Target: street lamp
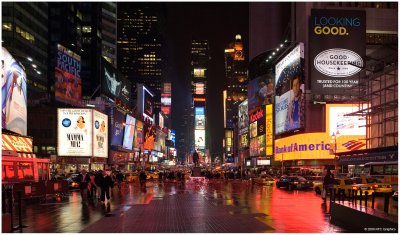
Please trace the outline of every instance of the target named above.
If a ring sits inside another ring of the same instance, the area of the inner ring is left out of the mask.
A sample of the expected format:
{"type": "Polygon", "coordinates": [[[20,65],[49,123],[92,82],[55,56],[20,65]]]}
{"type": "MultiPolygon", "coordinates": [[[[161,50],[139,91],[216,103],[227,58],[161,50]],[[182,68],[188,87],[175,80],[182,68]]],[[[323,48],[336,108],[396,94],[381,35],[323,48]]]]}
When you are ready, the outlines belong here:
{"type": "Polygon", "coordinates": [[[337,158],[336,160],[337,155],[336,157],[337,151],[337,139],[340,135],[340,133],[338,129],[335,133],[334,131],[331,136],[332,136],[333,139],[334,137],[334,157],[335,155],[334,159],[335,171],[337,167],[337,158]]]}

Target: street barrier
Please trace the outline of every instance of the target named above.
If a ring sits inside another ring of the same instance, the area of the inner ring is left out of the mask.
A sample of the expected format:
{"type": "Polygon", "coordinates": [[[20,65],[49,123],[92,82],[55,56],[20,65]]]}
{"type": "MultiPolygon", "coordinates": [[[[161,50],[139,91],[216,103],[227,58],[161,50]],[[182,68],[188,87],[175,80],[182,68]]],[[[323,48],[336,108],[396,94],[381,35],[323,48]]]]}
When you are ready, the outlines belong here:
{"type": "Polygon", "coordinates": [[[17,198],[18,194],[19,191],[20,193],[21,199],[36,198],[44,199],[45,195],[45,183],[44,181],[40,181],[38,182],[25,182],[17,183],[13,185],[13,199],[17,198]]]}
{"type": "Polygon", "coordinates": [[[390,194],[389,193],[385,193],[384,196],[384,211],[387,215],[389,208],[389,198],[390,194]]]}

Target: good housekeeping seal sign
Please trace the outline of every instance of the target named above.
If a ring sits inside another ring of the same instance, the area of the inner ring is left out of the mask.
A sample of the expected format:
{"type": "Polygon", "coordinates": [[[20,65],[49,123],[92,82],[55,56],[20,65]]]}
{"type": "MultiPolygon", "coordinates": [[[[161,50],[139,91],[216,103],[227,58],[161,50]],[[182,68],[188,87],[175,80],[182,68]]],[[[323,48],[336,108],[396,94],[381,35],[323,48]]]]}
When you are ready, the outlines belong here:
{"type": "Polygon", "coordinates": [[[363,58],[365,55],[366,28],[365,11],[353,10],[339,10],[317,9],[312,9],[310,21],[310,61],[312,62],[311,69],[311,86],[313,94],[332,95],[351,95],[351,88],[359,83],[357,73],[360,72],[364,64],[363,58]]]}

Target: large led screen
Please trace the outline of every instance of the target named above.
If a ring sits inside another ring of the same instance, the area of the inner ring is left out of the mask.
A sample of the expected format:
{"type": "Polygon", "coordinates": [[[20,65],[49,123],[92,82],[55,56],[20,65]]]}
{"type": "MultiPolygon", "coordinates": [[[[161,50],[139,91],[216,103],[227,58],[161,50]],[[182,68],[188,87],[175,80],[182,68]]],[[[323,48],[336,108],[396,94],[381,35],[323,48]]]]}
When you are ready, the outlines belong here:
{"type": "Polygon", "coordinates": [[[326,123],[329,123],[329,129],[328,134],[337,133],[340,135],[353,135],[366,136],[366,117],[360,116],[354,116],[346,115],[359,111],[358,105],[346,104],[327,104],[327,118],[328,118],[326,123]]]}
{"type": "Polygon", "coordinates": [[[124,127],[125,117],[124,113],[123,113],[117,109],[115,109],[112,116],[111,121],[111,145],[119,146],[122,145],[123,138],[124,132],[124,127]]]}
{"type": "Polygon", "coordinates": [[[131,101],[131,82],[123,77],[109,62],[102,58],[101,91],[103,94],[112,99],[117,98],[121,100],[126,104],[129,105],[131,101]]]}
{"type": "Polygon", "coordinates": [[[144,108],[144,114],[152,118],[154,113],[154,106],[153,95],[145,89],[143,90],[144,98],[143,96],[144,108]]]}
{"type": "Polygon", "coordinates": [[[273,81],[274,79],[272,75],[268,73],[268,74],[263,75],[256,78],[250,81],[249,80],[247,94],[248,92],[248,110],[251,111],[256,108],[262,106],[273,103],[274,92],[274,88],[273,81]]]}
{"type": "Polygon", "coordinates": [[[144,125],[142,121],[138,120],[136,120],[136,127],[134,141],[134,147],[138,149],[142,149],[143,151],[144,134],[144,125]]]}
{"type": "Polygon", "coordinates": [[[244,133],[246,134],[241,134],[239,138],[240,138],[239,141],[239,148],[241,149],[245,149],[249,147],[249,133],[244,133]]]}
{"type": "Polygon", "coordinates": [[[5,48],[2,48],[2,117],[2,128],[4,128],[22,135],[27,135],[27,88],[26,84],[27,80],[24,70],[21,66],[11,55],[5,48]]]}
{"type": "Polygon", "coordinates": [[[263,136],[260,136],[253,138],[250,139],[250,155],[251,157],[258,156],[265,156],[265,135],[261,135],[263,136]]]}
{"type": "Polygon", "coordinates": [[[304,46],[302,42],[293,49],[281,60],[275,65],[275,86],[276,90],[275,95],[275,133],[280,134],[304,128],[305,109],[304,86],[304,75],[303,71],[304,63],[304,46]]]}
{"type": "Polygon", "coordinates": [[[246,100],[239,104],[238,111],[239,122],[238,123],[239,134],[247,133],[248,131],[249,124],[248,109],[248,101],[246,98],[246,100]]]}
{"type": "Polygon", "coordinates": [[[155,147],[156,135],[156,131],[155,127],[147,124],[144,124],[144,143],[143,145],[144,149],[151,150],[153,150],[155,147]]]}
{"type": "Polygon", "coordinates": [[[309,54],[311,70],[311,85],[312,93],[316,94],[329,95],[352,95],[352,87],[358,84],[359,73],[365,64],[363,60],[366,50],[366,33],[366,12],[362,10],[326,9],[311,9],[310,25],[309,32],[310,44],[309,54]]]}
{"type": "Polygon", "coordinates": [[[123,144],[123,148],[130,150],[132,150],[133,146],[134,132],[135,131],[136,119],[130,115],[128,113],[126,116],[124,133],[123,144]]]}
{"type": "Polygon", "coordinates": [[[93,110],[93,156],[96,157],[102,157],[106,158],[108,155],[108,117],[107,115],[102,113],[95,110],[93,110]]]}
{"type": "Polygon", "coordinates": [[[68,49],[58,43],[57,48],[57,64],[55,68],[55,98],[59,101],[71,104],[76,104],[81,101],[82,93],[82,83],[80,75],[81,69],[81,57],[77,54],[68,49]]]}
{"type": "Polygon", "coordinates": [[[266,134],[266,155],[272,155],[273,153],[273,105],[271,104],[266,106],[266,126],[265,130],[266,134]]]}
{"type": "Polygon", "coordinates": [[[161,105],[166,106],[171,106],[171,94],[162,93],[161,96],[161,105]]]}
{"type": "Polygon", "coordinates": [[[252,111],[254,112],[249,113],[249,120],[251,124],[249,125],[252,125],[253,124],[250,128],[251,133],[250,137],[260,136],[265,134],[265,120],[266,122],[265,115],[265,107],[263,106],[252,111]],[[254,130],[254,125],[255,124],[252,123],[256,123],[256,133],[254,130]]]}
{"type": "Polygon", "coordinates": [[[92,118],[92,109],[58,109],[57,111],[58,119],[57,123],[58,133],[57,131],[58,139],[57,143],[58,149],[58,156],[86,156],[84,157],[92,156],[92,129],[93,125],[92,118]]]}
{"type": "Polygon", "coordinates": [[[195,107],[195,129],[202,130],[206,129],[205,128],[205,122],[204,107],[195,107]]]}
{"type": "Polygon", "coordinates": [[[205,130],[195,130],[195,145],[197,148],[204,149],[205,147],[205,130]]]}

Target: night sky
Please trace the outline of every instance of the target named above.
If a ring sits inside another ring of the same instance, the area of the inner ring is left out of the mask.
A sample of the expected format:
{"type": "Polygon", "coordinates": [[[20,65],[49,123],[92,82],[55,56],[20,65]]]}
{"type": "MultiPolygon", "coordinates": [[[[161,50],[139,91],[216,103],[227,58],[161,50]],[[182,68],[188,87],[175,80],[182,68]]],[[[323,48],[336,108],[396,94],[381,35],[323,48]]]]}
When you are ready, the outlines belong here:
{"type": "Polygon", "coordinates": [[[211,133],[208,133],[209,139],[211,134],[210,152],[212,156],[222,156],[223,122],[223,113],[222,92],[227,86],[225,77],[224,56],[224,50],[227,45],[235,40],[235,34],[241,34],[246,57],[248,60],[248,28],[249,26],[248,3],[234,3],[230,2],[220,3],[206,2],[200,3],[191,2],[187,3],[166,3],[166,43],[168,48],[167,59],[169,65],[167,71],[167,75],[171,79],[173,92],[172,99],[172,128],[175,129],[178,137],[180,132],[184,131],[178,127],[183,121],[184,107],[189,107],[190,101],[190,43],[192,39],[205,39],[209,41],[211,57],[208,79],[207,109],[209,114],[207,119],[211,133]]]}

